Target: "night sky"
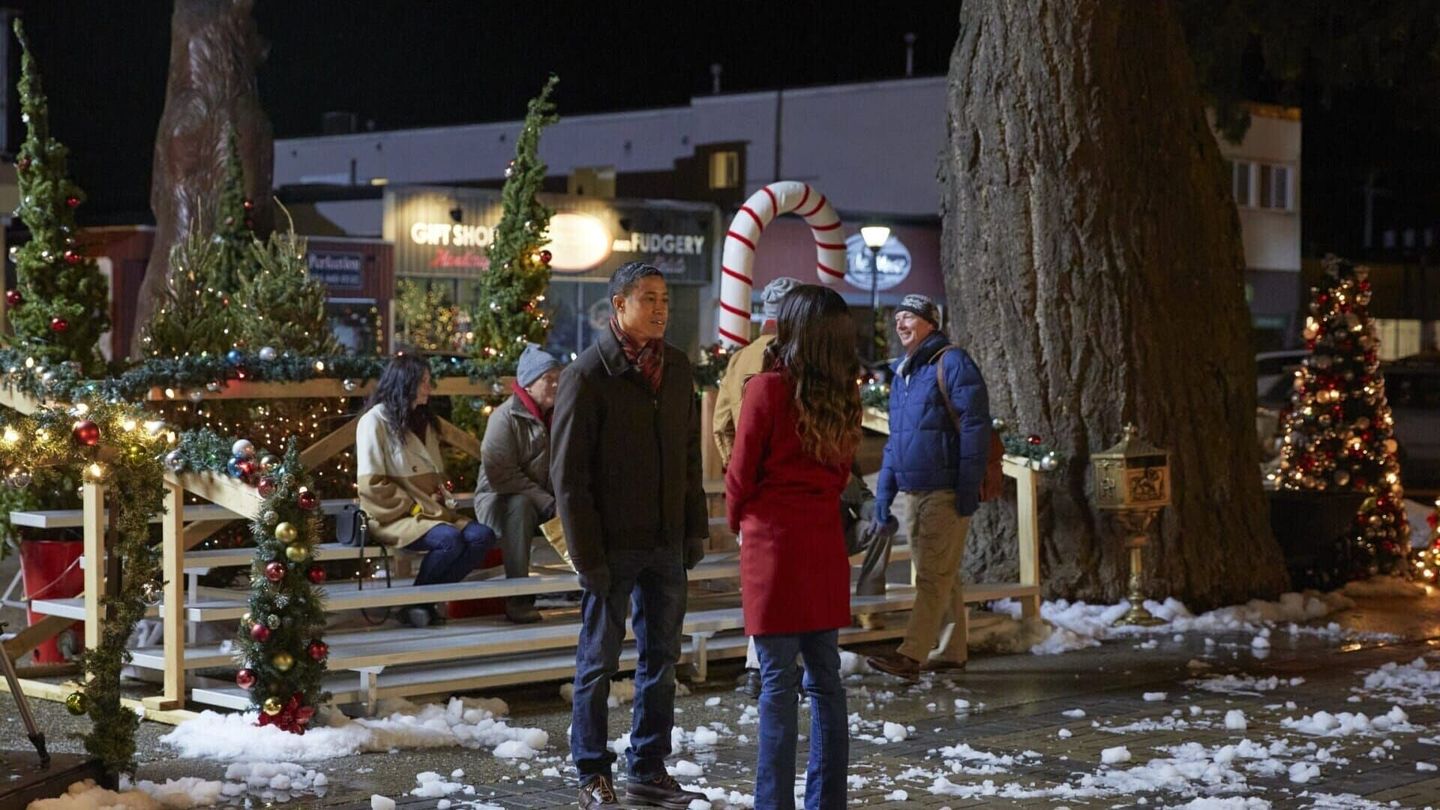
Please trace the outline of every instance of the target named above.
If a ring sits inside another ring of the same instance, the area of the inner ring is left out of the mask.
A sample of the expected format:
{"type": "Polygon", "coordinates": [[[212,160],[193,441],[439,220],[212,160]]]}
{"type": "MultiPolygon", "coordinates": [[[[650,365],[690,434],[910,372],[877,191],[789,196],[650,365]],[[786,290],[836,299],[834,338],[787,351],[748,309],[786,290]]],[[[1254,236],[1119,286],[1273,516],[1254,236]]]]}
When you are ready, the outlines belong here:
{"type": "MultiPolygon", "coordinates": [[[[552,70],[562,78],[557,97],[561,115],[681,104],[710,90],[710,64],[722,63],[724,92],[901,77],[904,71],[904,33],[915,31],[915,74],[943,75],[958,31],[958,2],[644,2],[582,3],[431,0],[257,0],[254,16],[270,51],[259,75],[261,98],[278,138],[319,133],[324,110],[347,110],[383,129],[520,118],[525,104],[552,70]]],[[[74,177],[89,194],[84,219],[92,223],[149,221],[148,188],[155,129],[163,107],[169,52],[170,1],[152,0],[24,0],[7,4],[22,11],[51,102],[53,133],[71,148],[74,177]]],[[[10,148],[17,147],[21,133],[11,131],[10,148]]]]}

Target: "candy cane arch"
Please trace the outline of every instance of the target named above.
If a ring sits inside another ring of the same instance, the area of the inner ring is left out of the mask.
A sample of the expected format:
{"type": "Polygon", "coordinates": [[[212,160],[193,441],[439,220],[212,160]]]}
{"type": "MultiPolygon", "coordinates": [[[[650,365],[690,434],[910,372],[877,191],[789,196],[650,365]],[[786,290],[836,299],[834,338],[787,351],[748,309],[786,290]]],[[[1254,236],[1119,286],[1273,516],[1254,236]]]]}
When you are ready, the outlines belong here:
{"type": "Polygon", "coordinates": [[[722,278],[718,333],[721,342],[731,347],[748,345],[754,256],[758,242],[766,226],[778,216],[790,212],[797,212],[811,228],[817,251],[817,275],[823,284],[837,284],[845,277],[846,245],[841,221],[826,197],[802,182],[781,181],[764,186],[744,203],[730,225],[722,253],[722,278]]]}

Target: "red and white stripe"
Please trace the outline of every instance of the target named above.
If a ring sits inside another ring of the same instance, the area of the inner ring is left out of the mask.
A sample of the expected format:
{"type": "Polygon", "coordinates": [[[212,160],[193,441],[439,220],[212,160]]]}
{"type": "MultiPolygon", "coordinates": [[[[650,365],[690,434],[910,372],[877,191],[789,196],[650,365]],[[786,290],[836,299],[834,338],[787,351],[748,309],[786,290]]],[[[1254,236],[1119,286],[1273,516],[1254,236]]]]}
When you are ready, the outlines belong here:
{"type": "Polygon", "coordinates": [[[817,251],[816,273],[822,284],[837,284],[844,278],[846,267],[845,237],[841,221],[826,197],[803,182],[781,181],[764,186],[744,203],[732,221],[723,247],[720,309],[718,321],[718,333],[721,343],[734,347],[749,344],[754,254],[763,231],[778,215],[794,212],[801,216],[811,228],[817,251]]]}

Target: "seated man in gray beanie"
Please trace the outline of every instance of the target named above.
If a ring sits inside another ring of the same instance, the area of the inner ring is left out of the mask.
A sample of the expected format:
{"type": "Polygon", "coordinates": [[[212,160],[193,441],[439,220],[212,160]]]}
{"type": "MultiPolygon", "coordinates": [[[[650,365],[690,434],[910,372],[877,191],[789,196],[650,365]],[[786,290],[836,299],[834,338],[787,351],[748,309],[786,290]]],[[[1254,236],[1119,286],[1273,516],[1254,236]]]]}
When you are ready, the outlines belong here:
{"type": "MultiPolygon", "coordinates": [[[[562,367],[558,360],[533,343],[526,346],[518,362],[512,396],[490,414],[484,436],[475,499],[477,520],[499,532],[506,577],[521,578],[529,576],[532,540],[539,534],[538,526],[555,515],[555,501],[550,478],[550,420],[562,367]]],[[[507,599],[505,615],[511,622],[523,624],[537,622],[542,618],[534,604],[534,596],[518,596],[507,599]]]]}

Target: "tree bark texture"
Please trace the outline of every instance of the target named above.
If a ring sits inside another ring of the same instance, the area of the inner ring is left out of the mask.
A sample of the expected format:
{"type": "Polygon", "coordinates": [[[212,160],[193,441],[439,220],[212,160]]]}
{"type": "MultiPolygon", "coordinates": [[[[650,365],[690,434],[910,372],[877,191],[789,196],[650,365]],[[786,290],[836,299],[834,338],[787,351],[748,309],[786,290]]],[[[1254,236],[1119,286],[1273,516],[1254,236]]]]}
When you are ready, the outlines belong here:
{"type": "Polygon", "coordinates": [[[232,128],[237,134],[247,197],[254,202],[253,218],[258,233],[268,231],[273,163],[272,129],[259,99],[255,72],[266,50],[251,15],[253,0],[175,0],[172,22],[171,53],[165,105],[157,131],[150,201],[156,218],[156,237],[139,297],[131,356],[143,356],[139,339],[165,283],[171,249],[192,227],[209,228],[224,183],[228,133],[232,128]]]}
{"type": "MultiPolygon", "coordinates": [[[[1249,320],[1243,292],[1245,266],[1236,209],[1178,24],[1169,5],[1158,2],[967,0],[949,74],[947,144],[942,158],[943,260],[952,317],[950,334],[976,358],[989,384],[992,411],[1023,433],[1038,433],[1070,458],[1043,481],[1040,519],[1044,583],[1048,596],[1113,601],[1124,594],[1129,562],[1119,533],[1094,504],[1094,473],[1089,456],[1117,442],[1124,422],[1135,422],[1144,438],[1170,451],[1174,503],[1162,515],[1145,556],[1151,594],[1172,594],[1198,609],[1278,593],[1288,584],[1282,556],[1272,536],[1260,480],[1249,320]]],[[[973,581],[1013,580],[1016,571],[1014,501],[984,506],[973,522],[965,570],[973,581]]]]}

